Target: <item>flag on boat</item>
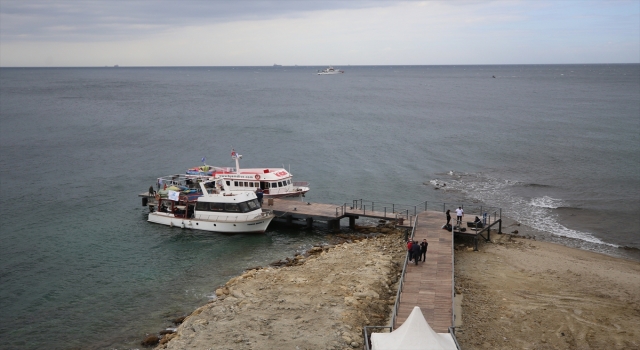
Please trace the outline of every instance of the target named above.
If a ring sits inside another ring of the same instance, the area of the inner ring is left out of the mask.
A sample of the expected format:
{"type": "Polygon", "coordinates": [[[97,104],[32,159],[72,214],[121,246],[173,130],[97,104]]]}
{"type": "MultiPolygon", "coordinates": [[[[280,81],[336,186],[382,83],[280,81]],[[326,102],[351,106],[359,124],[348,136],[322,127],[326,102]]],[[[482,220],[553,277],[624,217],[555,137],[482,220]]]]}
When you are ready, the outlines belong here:
{"type": "Polygon", "coordinates": [[[168,199],[174,201],[179,201],[179,196],[180,192],[178,191],[168,190],[168,199]]]}
{"type": "Polygon", "coordinates": [[[233,151],[232,149],[231,156],[234,160],[235,159],[237,158],[237,154],[234,149],[233,151]]]}
{"type": "Polygon", "coordinates": [[[201,161],[204,163],[206,159],[206,157],[202,157],[201,161]]]}

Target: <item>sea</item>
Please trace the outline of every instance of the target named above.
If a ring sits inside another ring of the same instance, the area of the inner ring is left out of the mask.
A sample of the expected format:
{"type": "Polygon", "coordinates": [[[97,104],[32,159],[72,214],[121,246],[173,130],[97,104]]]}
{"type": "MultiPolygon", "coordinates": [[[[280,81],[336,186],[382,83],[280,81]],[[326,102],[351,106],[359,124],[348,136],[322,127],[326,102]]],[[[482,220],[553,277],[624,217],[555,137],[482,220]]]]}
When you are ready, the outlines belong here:
{"type": "Polygon", "coordinates": [[[0,256],[0,349],[137,349],[145,336],[172,326],[171,320],[186,314],[215,297],[215,289],[247,268],[266,265],[331,240],[334,235],[320,226],[309,229],[272,224],[264,235],[224,235],[162,226],[146,222],[148,210],[137,196],[155,184],[157,177],[179,173],[203,163],[218,166],[236,166],[230,155],[232,149],[243,155],[240,167],[285,167],[297,181],[309,181],[311,190],[301,201],[349,205],[355,201],[412,205],[427,202],[428,210],[441,210],[465,206],[467,218],[490,208],[512,222],[502,229],[508,233],[517,229],[539,239],[628,259],[640,260],[640,64],[572,65],[336,66],[344,75],[316,75],[320,67],[113,67],[91,68],[0,68],[0,256]]]}

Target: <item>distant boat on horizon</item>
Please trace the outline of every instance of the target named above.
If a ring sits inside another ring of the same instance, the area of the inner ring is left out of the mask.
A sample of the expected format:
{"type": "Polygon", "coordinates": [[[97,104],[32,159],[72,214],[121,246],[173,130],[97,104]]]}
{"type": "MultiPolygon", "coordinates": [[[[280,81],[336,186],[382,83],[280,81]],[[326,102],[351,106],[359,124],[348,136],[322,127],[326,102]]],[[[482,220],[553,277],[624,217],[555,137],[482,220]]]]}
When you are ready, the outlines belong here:
{"type": "Polygon", "coordinates": [[[276,67],[280,67],[283,65],[275,64],[272,66],[276,67]]]}

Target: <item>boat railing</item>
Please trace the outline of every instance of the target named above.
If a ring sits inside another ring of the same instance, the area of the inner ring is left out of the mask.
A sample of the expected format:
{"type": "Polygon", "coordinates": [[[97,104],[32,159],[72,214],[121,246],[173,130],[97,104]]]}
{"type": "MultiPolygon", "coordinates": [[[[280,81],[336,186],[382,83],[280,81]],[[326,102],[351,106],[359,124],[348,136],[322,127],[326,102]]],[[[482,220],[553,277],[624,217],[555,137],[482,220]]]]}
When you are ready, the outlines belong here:
{"type": "Polygon", "coordinates": [[[243,222],[255,219],[266,218],[272,215],[272,211],[264,211],[252,217],[233,215],[216,215],[198,214],[198,217],[196,219],[209,221],[226,222],[243,222]]]}
{"type": "Polygon", "coordinates": [[[292,181],[292,186],[295,187],[309,187],[309,185],[310,183],[306,181],[294,181],[293,183],[292,181]]]}
{"type": "Polygon", "coordinates": [[[430,201],[425,201],[414,204],[403,204],[374,201],[359,199],[354,199],[352,203],[346,210],[355,211],[366,214],[381,213],[385,216],[394,217],[398,214],[403,215],[407,218],[411,215],[415,216],[427,210],[446,212],[447,209],[453,210],[452,217],[455,217],[455,209],[459,207],[463,208],[466,216],[479,216],[481,219],[491,217],[493,222],[501,218],[501,208],[474,203],[464,203],[460,202],[454,203],[449,203],[430,201]]]}

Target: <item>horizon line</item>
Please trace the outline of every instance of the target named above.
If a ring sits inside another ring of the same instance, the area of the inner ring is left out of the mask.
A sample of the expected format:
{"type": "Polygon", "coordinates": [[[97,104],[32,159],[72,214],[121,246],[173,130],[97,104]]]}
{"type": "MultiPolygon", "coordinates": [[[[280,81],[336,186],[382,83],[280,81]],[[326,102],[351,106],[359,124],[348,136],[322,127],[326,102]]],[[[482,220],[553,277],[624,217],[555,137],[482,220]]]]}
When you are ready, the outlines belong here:
{"type": "MultiPolygon", "coordinates": [[[[298,67],[326,67],[326,65],[285,65],[275,64],[273,65],[219,65],[205,66],[195,65],[155,66],[145,66],[129,65],[125,66],[117,65],[85,66],[0,66],[0,69],[9,68],[91,68],[258,68],[269,67],[274,68],[289,67],[293,68],[298,67]]],[[[610,65],[627,65],[640,64],[640,62],[611,62],[607,63],[513,63],[491,64],[383,64],[379,65],[375,64],[355,65],[348,64],[344,65],[331,65],[329,66],[352,67],[410,67],[433,66],[505,66],[528,65],[610,65]]]]}

